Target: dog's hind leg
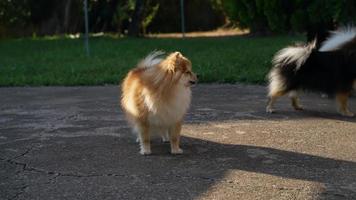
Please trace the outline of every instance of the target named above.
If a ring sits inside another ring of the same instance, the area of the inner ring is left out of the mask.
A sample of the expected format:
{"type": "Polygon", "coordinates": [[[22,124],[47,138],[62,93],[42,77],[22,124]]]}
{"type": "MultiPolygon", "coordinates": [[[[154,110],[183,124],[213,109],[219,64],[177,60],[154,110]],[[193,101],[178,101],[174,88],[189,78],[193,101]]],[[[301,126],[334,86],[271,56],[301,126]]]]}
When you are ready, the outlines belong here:
{"type": "Polygon", "coordinates": [[[149,125],[146,123],[142,123],[137,127],[139,139],[140,145],[140,154],[144,155],[148,155],[151,154],[150,139],[149,129],[149,125]]]}
{"type": "Polygon", "coordinates": [[[270,81],[268,87],[268,100],[266,110],[267,113],[273,113],[274,111],[273,106],[277,98],[282,96],[287,93],[284,79],[281,75],[280,72],[276,69],[274,70],[272,70],[269,75],[269,79],[270,81]]]}
{"type": "Polygon", "coordinates": [[[136,137],[136,143],[140,143],[140,134],[137,126],[135,125],[134,124],[132,131],[132,132],[136,137]]]}
{"type": "Polygon", "coordinates": [[[169,142],[169,135],[167,130],[163,130],[163,132],[161,134],[161,138],[163,143],[165,143],[169,142]]]}
{"type": "Polygon", "coordinates": [[[171,154],[182,154],[183,152],[183,150],[179,147],[180,141],[181,123],[182,122],[178,122],[171,127],[169,129],[170,142],[171,148],[171,154]]]}
{"type": "Polygon", "coordinates": [[[340,114],[344,116],[353,117],[354,115],[353,113],[349,111],[348,106],[348,100],[350,93],[348,92],[343,92],[345,93],[340,93],[336,94],[336,101],[337,101],[339,105],[338,106],[338,110],[340,114]]]}
{"type": "Polygon", "coordinates": [[[298,96],[298,92],[294,90],[290,92],[289,91],[289,96],[291,99],[291,103],[294,109],[297,110],[303,110],[303,107],[300,105],[298,96]]]}
{"type": "Polygon", "coordinates": [[[269,96],[267,104],[266,111],[267,113],[271,113],[275,112],[273,108],[273,106],[278,97],[284,96],[283,95],[287,92],[281,91],[277,92],[274,93],[270,94],[269,95],[269,96]]]}

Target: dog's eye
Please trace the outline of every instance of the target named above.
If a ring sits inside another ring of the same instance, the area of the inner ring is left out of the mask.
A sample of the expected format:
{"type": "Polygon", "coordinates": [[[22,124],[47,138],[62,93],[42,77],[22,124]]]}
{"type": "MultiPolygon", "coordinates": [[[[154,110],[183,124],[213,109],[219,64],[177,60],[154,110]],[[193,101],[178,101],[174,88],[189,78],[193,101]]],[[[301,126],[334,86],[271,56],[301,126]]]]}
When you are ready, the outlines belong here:
{"type": "Polygon", "coordinates": [[[186,71],[186,72],[184,73],[188,75],[192,73],[190,71],[186,71]]]}

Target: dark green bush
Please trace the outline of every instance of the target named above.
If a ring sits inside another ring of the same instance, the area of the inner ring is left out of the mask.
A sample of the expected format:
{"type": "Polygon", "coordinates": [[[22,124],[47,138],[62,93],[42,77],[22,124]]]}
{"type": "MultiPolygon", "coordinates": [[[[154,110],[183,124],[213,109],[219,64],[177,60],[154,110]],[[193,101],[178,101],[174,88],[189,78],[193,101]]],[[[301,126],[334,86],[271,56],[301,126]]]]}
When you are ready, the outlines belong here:
{"type": "Polygon", "coordinates": [[[224,0],[222,3],[222,7],[229,18],[233,23],[242,28],[250,28],[251,32],[279,32],[302,31],[308,31],[313,27],[328,27],[340,24],[348,24],[353,23],[356,19],[356,1],[352,0],[224,0]]]}

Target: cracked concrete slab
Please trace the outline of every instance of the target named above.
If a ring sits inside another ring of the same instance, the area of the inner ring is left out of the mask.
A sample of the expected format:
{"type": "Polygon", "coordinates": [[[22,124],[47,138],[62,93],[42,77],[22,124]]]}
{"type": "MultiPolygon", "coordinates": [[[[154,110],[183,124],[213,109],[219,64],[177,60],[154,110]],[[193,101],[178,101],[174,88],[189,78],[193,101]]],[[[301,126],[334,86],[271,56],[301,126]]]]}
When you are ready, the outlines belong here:
{"type": "MultiPolygon", "coordinates": [[[[338,115],[335,110],[334,102],[317,94],[302,95],[301,102],[307,110],[297,112],[292,109],[287,98],[283,98],[276,103],[277,114],[265,114],[265,88],[261,86],[247,85],[235,85],[203,84],[193,88],[193,104],[187,115],[182,132],[182,141],[183,155],[173,156],[169,154],[169,144],[161,143],[159,139],[152,139],[153,156],[141,156],[138,152],[138,147],[118,105],[119,91],[118,86],[92,87],[58,87],[0,88],[0,199],[172,199],[356,199],[356,118],[345,118],[338,115]]],[[[356,112],[355,98],[351,98],[350,109],[356,112]]]]}

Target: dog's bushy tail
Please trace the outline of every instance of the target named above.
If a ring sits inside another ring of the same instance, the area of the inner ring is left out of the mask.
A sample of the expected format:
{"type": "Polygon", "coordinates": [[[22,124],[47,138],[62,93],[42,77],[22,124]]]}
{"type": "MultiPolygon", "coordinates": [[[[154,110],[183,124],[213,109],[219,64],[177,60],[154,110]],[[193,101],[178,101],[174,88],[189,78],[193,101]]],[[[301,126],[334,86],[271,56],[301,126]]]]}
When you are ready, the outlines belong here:
{"type": "Polygon", "coordinates": [[[348,26],[346,27],[342,27],[335,31],[331,33],[331,35],[326,41],[322,43],[322,45],[319,50],[320,51],[322,52],[333,51],[341,49],[349,49],[351,48],[355,50],[356,48],[356,27],[352,26],[348,26]]]}
{"type": "Polygon", "coordinates": [[[288,72],[287,74],[291,74],[289,72],[295,72],[299,70],[307,60],[310,56],[313,51],[316,51],[316,40],[315,40],[307,44],[299,44],[281,49],[280,51],[276,53],[272,61],[273,66],[269,73],[268,72],[267,78],[269,83],[268,88],[268,96],[273,96],[276,94],[283,93],[287,89],[287,85],[288,79],[284,72],[288,72]]]}
{"type": "Polygon", "coordinates": [[[162,56],[166,53],[162,51],[154,51],[149,54],[142,60],[141,60],[137,66],[141,68],[149,68],[156,65],[162,61],[163,60],[162,56]]]}
{"type": "Polygon", "coordinates": [[[277,52],[272,61],[273,66],[278,68],[283,67],[288,65],[292,65],[295,66],[295,70],[298,70],[309,57],[312,52],[316,47],[316,42],[314,39],[314,41],[307,44],[300,44],[284,48],[278,52],[277,52]]]}

